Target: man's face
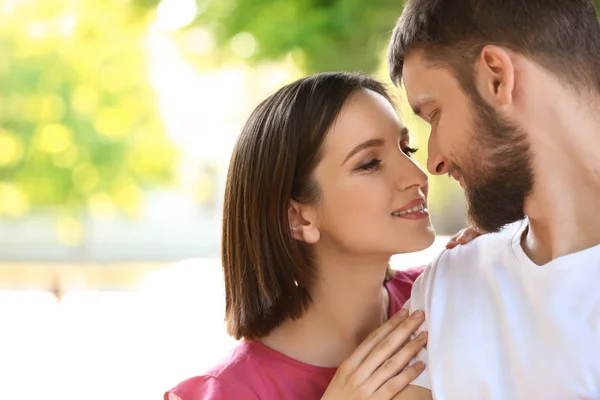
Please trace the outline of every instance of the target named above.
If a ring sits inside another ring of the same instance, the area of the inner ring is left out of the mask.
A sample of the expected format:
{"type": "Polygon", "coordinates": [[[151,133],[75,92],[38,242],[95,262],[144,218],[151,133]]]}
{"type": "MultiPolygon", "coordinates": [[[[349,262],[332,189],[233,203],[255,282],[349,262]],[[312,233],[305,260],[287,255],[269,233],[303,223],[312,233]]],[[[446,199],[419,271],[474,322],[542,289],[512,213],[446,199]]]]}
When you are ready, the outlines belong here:
{"type": "Polygon", "coordinates": [[[447,174],[459,181],[464,190],[467,199],[468,217],[471,223],[488,232],[498,231],[505,225],[524,218],[523,208],[526,197],[531,193],[533,186],[533,173],[531,163],[531,153],[525,132],[518,126],[504,119],[482,99],[478,92],[465,94],[454,75],[446,68],[431,66],[417,50],[406,55],[403,71],[403,78],[408,100],[415,113],[432,125],[428,145],[428,171],[433,174],[447,174]]]}

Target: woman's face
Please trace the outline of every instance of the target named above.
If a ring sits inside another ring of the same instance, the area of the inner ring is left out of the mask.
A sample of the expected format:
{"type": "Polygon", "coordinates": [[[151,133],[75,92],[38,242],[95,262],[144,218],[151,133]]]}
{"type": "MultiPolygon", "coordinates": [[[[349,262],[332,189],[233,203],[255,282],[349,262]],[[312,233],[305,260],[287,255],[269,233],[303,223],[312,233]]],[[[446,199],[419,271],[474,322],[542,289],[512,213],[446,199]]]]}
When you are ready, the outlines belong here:
{"type": "Polygon", "coordinates": [[[433,242],[435,235],[427,209],[428,178],[426,174],[410,156],[411,151],[407,129],[403,126],[391,104],[382,96],[370,90],[362,90],[349,98],[324,141],[324,154],[314,173],[321,190],[321,198],[316,205],[317,227],[321,236],[317,245],[337,248],[345,253],[370,256],[381,255],[390,256],[394,254],[418,251],[429,247],[433,242]]]}

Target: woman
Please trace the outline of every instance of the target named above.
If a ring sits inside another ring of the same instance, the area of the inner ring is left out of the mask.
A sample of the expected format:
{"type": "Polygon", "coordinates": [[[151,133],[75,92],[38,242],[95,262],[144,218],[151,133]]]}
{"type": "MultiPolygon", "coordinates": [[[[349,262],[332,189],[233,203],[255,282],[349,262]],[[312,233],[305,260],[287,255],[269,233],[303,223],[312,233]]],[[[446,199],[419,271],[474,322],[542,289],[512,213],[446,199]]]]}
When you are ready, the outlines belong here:
{"type": "MultiPolygon", "coordinates": [[[[424,369],[422,362],[405,369],[409,361],[426,342],[426,334],[407,341],[425,317],[420,312],[409,317],[400,311],[423,267],[394,272],[388,266],[391,255],[422,250],[432,245],[435,235],[427,209],[428,177],[410,156],[417,150],[410,147],[408,130],[402,124],[383,85],[367,76],[344,73],[325,73],[299,80],[281,89],[258,106],[248,120],[233,151],[227,179],[223,219],[222,256],[226,294],[226,317],[228,333],[237,339],[244,339],[223,362],[201,376],[184,381],[165,395],[165,399],[199,400],[236,399],[391,399],[424,369]]],[[[468,231],[460,238],[469,240],[476,232],[468,231]]]]}

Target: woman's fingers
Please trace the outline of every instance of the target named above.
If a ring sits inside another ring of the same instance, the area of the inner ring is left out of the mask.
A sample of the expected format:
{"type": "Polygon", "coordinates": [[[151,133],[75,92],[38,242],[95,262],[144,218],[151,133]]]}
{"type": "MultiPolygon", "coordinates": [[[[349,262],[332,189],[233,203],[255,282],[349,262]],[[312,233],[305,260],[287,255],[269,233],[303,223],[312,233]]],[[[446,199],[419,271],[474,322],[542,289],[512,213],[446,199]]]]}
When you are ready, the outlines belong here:
{"type": "Polygon", "coordinates": [[[446,245],[446,249],[451,249],[457,246],[458,243],[457,243],[455,238],[451,238],[449,242],[446,245]]]}
{"type": "Polygon", "coordinates": [[[362,400],[378,398],[382,400],[389,400],[406,387],[423,369],[420,363],[405,368],[411,360],[426,343],[427,334],[423,333],[413,339],[409,340],[425,319],[423,311],[417,311],[408,316],[408,310],[404,309],[397,313],[365,339],[350,356],[340,365],[322,397],[322,400],[362,400]],[[379,397],[372,397],[375,391],[380,392],[379,397]]]}
{"type": "MultiPolygon", "coordinates": [[[[427,333],[424,331],[408,342],[395,354],[384,362],[371,376],[367,381],[366,385],[370,393],[374,393],[387,382],[403,371],[417,354],[427,343],[427,333]]],[[[404,388],[392,384],[388,389],[395,390],[401,390],[404,388]]],[[[412,371],[405,375],[411,376],[412,371]]],[[[400,380],[396,380],[396,383],[400,383],[400,380]]],[[[409,383],[412,379],[408,381],[409,383]]]]}
{"type": "Polygon", "coordinates": [[[421,361],[418,361],[402,371],[401,373],[390,379],[379,388],[370,399],[373,400],[386,400],[391,399],[403,390],[418,376],[422,373],[425,368],[425,364],[421,361]]]}
{"type": "Polygon", "coordinates": [[[463,229],[451,237],[446,245],[446,248],[449,249],[456,247],[459,243],[458,244],[458,239],[460,238],[464,231],[464,229],[463,229]]]}
{"type": "Polygon", "coordinates": [[[374,349],[377,346],[393,331],[403,323],[408,318],[408,310],[402,309],[390,318],[381,326],[370,334],[342,364],[339,369],[348,374],[353,372],[358,368],[374,349]]]}
{"type": "Polygon", "coordinates": [[[380,340],[374,347],[366,358],[359,367],[358,375],[368,377],[397,352],[410,338],[413,333],[417,330],[424,320],[425,317],[422,311],[416,310],[410,317],[406,318],[394,329],[385,337],[380,340]]]}
{"type": "Polygon", "coordinates": [[[473,227],[469,227],[459,231],[458,233],[451,237],[446,245],[446,249],[452,249],[458,245],[462,245],[468,243],[484,233],[473,227]]]}

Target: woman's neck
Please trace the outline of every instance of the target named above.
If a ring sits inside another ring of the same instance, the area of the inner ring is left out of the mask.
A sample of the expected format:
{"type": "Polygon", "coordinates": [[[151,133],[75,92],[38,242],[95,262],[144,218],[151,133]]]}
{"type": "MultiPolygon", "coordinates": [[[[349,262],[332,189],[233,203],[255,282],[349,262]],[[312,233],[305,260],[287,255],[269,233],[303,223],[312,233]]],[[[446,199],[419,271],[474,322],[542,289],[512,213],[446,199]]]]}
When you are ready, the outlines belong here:
{"type": "Polygon", "coordinates": [[[363,257],[320,254],[318,258],[319,279],[311,290],[312,304],[299,320],[288,320],[269,335],[261,340],[264,344],[288,356],[309,364],[326,367],[336,367],[353,352],[366,336],[387,320],[389,309],[389,296],[383,284],[389,259],[384,257],[363,257]]]}

